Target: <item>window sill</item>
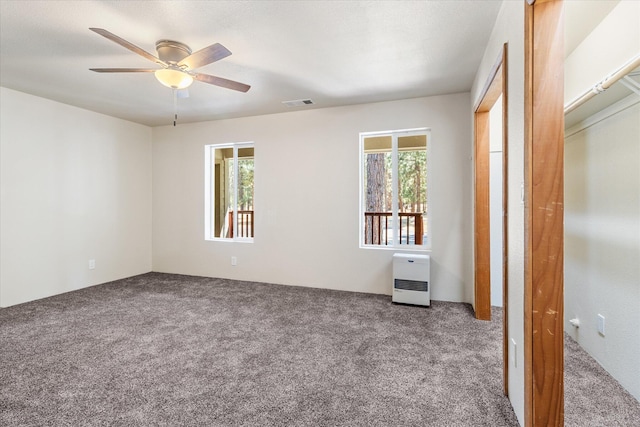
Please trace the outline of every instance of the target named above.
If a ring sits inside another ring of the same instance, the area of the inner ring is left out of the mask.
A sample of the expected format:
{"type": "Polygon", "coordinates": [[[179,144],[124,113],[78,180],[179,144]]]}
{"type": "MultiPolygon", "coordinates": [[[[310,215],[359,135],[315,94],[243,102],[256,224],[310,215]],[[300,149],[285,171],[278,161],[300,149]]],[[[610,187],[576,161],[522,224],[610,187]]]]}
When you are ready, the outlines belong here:
{"type": "Polygon", "coordinates": [[[254,243],[254,239],[253,238],[249,239],[239,239],[219,238],[205,238],[205,241],[210,242],[214,242],[235,243],[254,243]]]}
{"type": "Polygon", "coordinates": [[[425,252],[430,253],[432,250],[430,246],[422,245],[424,246],[402,246],[380,245],[364,245],[360,244],[360,249],[386,250],[398,251],[417,252],[425,252]]]}

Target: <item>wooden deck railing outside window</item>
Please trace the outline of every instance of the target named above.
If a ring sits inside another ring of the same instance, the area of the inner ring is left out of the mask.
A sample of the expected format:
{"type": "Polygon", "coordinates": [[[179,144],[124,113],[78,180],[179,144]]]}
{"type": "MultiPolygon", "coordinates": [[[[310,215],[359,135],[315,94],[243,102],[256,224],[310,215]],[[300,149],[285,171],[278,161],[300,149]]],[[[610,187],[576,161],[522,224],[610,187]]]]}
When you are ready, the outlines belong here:
{"type": "Polygon", "coordinates": [[[238,233],[234,237],[234,230],[233,226],[234,222],[234,215],[233,211],[228,211],[228,222],[229,226],[227,234],[227,238],[235,237],[254,238],[254,210],[238,210],[238,233]]]}
{"type": "MultiPolygon", "coordinates": [[[[365,244],[382,245],[388,245],[393,243],[390,225],[392,216],[392,212],[365,212],[365,244]]],[[[399,233],[399,240],[401,244],[410,244],[423,245],[423,214],[411,212],[398,212],[400,222],[399,233]]],[[[254,210],[240,210],[238,213],[238,232],[235,237],[254,238],[254,210]]],[[[234,211],[228,211],[228,222],[229,226],[227,237],[234,237],[234,231],[233,225],[234,211]]]]}
{"type": "MultiPolygon", "coordinates": [[[[392,216],[392,212],[365,212],[365,244],[378,245],[386,245],[393,244],[392,233],[393,229],[390,229],[390,225],[392,216]]],[[[416,245],[423,245],[423,214],[419,212],[398,212],[400,224],[399,231],[399,242],[402,244],[413,244],[412,237],[416,245]]]]}

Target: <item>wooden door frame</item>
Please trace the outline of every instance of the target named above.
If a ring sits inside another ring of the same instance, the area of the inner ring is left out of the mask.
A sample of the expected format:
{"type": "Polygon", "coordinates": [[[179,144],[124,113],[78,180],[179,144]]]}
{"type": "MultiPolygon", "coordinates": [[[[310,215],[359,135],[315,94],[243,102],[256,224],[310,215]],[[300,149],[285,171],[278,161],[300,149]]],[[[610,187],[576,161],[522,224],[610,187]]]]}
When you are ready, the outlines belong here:
{"type": "Polygon", "coordinates": [[[525,207],[524,335],[525,426],[562,426],[564,421],[564,385],[563,270],[564,134],[564,29],[562,0],[527,0],[525,7],[525,207]]]}
{"type": "MultiPolygon", "coordinates": [[[[507,74],[507,44],[505,43],[490,73],[481,93],[480,100],[474,110],[474,264],[474,307],[477,319],[484,320],[491,320],[490,285],[490,269],[489,182],[489,113],[498,98],[502,95],[502,118],[503,122],[502,137],[503,161],[503,270],[503,291],[506,291],[507,221],[507,186],[508,148],[508,97],[507,74]]],[[[506,303],[506,292],[503,292],[503,303],[506,303]]]]}
{"type": "Polygon", "coordinates": [[[481,93],[480,100],[474,110],[474,242],[474,288],[475,302],[474,307],[477,320],[491,320],[490,250],[489,173],[489,112],[502,94],[502,209],[503,215],[502,222],[503,230],[502,253],[503,287],[503,380],[504,394],[508,396],[508,265],[507,261],[508,249],[508,88],[508,69],[507,64],[508,44],[505,43],[492,68],[481,93]]]}

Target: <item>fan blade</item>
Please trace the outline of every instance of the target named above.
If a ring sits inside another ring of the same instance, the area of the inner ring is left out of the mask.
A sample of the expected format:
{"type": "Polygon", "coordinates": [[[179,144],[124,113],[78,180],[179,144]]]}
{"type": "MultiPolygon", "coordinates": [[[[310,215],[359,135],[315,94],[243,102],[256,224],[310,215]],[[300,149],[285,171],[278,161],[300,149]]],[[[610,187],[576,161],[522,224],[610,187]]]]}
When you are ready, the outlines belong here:
{"type": "Polygon", "coordinates": [[[98,28],[88,28],[92,31],[116,43],[149,60],[165,66],[169,65],[158,58],[135,45],[104,29],[98,28]]]}
{"type": "Polygon", "coordinates": [[[230,89],[243,92],[247,92],[251,86],[238,82],[206,74],[194,73],[193,75],[196,80],[206,83],[230,89]]]}
{"type": "Polygon", "coordinates": [[[102,73],[115,73],[138,72],[154,72],[158,70],[156,69],[151,69],[129,68],[90,68],[91,71],[102,73]]]}
{"type": "Polygon", "coordinates": [[[222,59],[231,55],[231,52],[221,44],[216,43],[191,54],[178,63],[178,66],[186,65],[190,70],[204,66],[222,59]]]}

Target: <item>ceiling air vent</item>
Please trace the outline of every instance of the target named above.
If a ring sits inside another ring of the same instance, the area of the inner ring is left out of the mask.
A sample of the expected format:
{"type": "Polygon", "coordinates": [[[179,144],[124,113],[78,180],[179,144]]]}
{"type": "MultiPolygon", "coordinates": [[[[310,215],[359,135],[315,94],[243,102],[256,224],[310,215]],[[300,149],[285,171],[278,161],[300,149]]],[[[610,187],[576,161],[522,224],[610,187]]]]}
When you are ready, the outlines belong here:
{"type": "Polygon", "coordinates": [[[289,107],[296,107],[301,106],[312,105],[315,103],[310,99],[301,99],[299,100],[283,101],[282,103],[289,107]]]}

